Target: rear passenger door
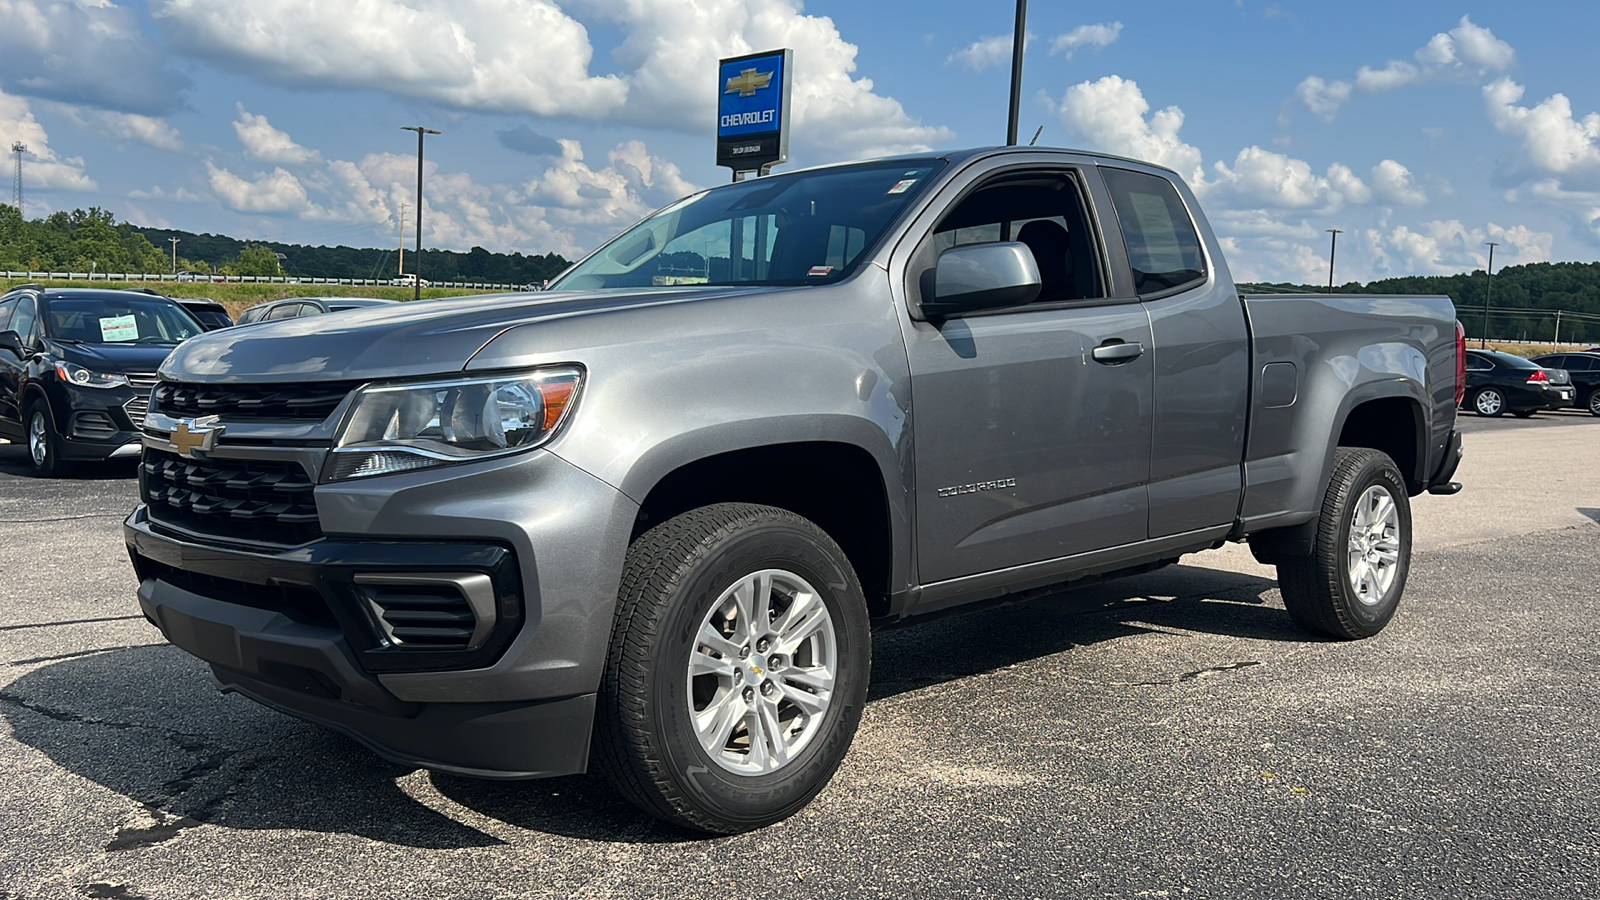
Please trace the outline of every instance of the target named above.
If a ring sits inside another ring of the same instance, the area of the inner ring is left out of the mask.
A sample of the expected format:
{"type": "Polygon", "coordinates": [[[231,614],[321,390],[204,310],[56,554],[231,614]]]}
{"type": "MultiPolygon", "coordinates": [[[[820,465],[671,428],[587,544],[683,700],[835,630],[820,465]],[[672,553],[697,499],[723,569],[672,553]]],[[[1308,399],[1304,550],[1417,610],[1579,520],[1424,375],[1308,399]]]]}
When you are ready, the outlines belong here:
{"type": "Polygon", "coordinates": [[[1149,476],[1149,537],[1156,538],[1231,524],[1238,515],[1251,378],[1248,335],[1243,305],[1219,255],[1205,245],[1198,209],[1165,174],[1103,165],[1099,169],[1111,199],[1127,255],[1134,288],[1150,318],[1154,352],[1153,446],[1149,476]]]}
{"type": "Polygon", "coordinates": [[[1145,540],[1148,515],[1145,484],[1149,474],[1153,380],[1150,322],[1136,295],[1118,289],[1097,224],[1097,209],[1105,202],[1091,165],[991,165],[952,182],[913,226],[905,287],[915,310],[941,251],[963,244],[1016,240],[1028,244],[1039,264],[1043,288],[1033,304],[935,321],[907,320],[906,339],[911,370],[918,576],[923,585],[1145,540]]]}

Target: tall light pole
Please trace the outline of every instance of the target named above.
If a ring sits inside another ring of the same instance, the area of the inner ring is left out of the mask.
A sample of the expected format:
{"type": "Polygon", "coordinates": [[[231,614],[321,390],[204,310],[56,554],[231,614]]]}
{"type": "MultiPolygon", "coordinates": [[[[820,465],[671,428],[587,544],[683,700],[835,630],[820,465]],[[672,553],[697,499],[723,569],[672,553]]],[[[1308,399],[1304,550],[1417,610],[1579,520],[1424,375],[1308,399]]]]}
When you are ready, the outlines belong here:
{"type": "Polygon", "coordinates": [[[1482,335],[1480,339],[1480,348],[1486,348],[1487,336],[1487,331],[1489,324],[1490,304],[1492,296],[1492,285],[1494,248],[1499,244],[1492,242],[1485,242],[1490,249],[1487,270],[1488,284],[1487,282],[1482,335]]]}
{"type": "Polygon", "coordinates": [[[21,220],[26,221],[23,211],[23,157],[28,148],[24,143],[18,141],[13,143],[11,150],[16,155],[13,189],[13,199],[21,220]]]}
{"type": "Polygon", "coordinates": [[[177,273],[177,246],[181,239],[174,237],[170,237],[169,240],[172,245],[172,271],[175,276],[177,273]]]}
{"type": "Polygon", "coordinates": [[[1027,0],[1017,0],[1015,21],[1007,141],[1008,146],[1017,145],[1020,110],[1020,99],[1023,65],[1027,0]]]}
{"type": "Polygon", "coordinates": [[[1325,229],[1331,236],[1330,256],[1329,277],[1328,286],[1330,293],[1334,288],[1334,266],[1336,251],[1337,236],[1343,231],[1336,228],[1325,229]]]}
{"type": "Polygon", "coordinates": [[[432,134],[437,135],[442,132],[419,126],[404,126],[403,130],[413,131],[417,133],[418,141],[417,184],[416,204],[418,208],[416,218],[416,237],[414,267],[414,300],[420,300],[422,273],[422,259],[420,251],[422,232],[423,153],[425,135],[432,134]]]}

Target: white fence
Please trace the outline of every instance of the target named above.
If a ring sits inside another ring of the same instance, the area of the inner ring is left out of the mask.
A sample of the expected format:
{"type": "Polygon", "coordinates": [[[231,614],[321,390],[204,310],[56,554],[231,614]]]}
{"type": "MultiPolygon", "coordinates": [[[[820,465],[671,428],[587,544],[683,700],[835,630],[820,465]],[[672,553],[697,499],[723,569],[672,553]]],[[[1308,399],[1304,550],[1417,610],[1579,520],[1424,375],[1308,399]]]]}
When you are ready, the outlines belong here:
{"type": "MultiPolygon", "coordinates": [[[[6,271],[2,277],[35,281],[57,281],[64,280],[117,282],[250,283],[385,286],[413,287],[411,282],[398,283],[391,279],[320,278],[283,276],[265,277],[193,273],[165,274],[113,273],[30,272],[6,271]]],[[[424,287],[488,290],[521,290],[523,285],[472,282],[431,282],[424,279],[424,287]]]]}

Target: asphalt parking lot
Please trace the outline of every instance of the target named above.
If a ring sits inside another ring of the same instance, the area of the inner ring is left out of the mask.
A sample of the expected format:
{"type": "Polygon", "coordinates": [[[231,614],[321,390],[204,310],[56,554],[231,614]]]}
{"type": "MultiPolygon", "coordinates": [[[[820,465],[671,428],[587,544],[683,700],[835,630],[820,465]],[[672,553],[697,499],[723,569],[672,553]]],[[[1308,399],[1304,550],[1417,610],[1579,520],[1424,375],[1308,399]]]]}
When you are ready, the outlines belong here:
{"type": "Polygon", "coordinates": [[[397,768],[342,737],[216,691],[204,666],[168,645],[138,614],[119,524],[137,497],[129,466],[53,482],[28,479],[19,447],[0,444],[0,764],[0,898],[752,897],[768,900],[847,897],[1576,897],[1600,895],[1600,590],[1600,418],[1569,411],[1525,420],[1468,418],[1462,494],[1415,500],[1417,554],[1405,600],[1391,627],[1371,641],[1341,644],[1308,639],[1287,620],[1270,570],[1232,546],[1135,579],[877,635],[872,696],[854,748],[832,785],[800,816],[758,833],[712,840],[657,824],[625,805],[597,776],[528,783],[487,783],[397,768]]]}

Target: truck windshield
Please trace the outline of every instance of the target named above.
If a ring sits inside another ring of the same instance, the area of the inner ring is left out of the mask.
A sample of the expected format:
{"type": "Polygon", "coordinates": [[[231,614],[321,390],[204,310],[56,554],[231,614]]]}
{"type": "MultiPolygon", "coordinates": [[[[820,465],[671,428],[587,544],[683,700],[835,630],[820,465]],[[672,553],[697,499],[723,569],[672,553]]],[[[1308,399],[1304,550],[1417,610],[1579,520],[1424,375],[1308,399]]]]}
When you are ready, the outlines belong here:
{"type": "Polygon", "coordinates": [[[758,178],[696,194],[668,207],[630,229],[551,283],[551,290],[657,287],[688,285],[777,286],[832,283],[850,275],[897,217],[925,188],[945,163],[941,160],[902,160],[832,168],[758,178]]]}

